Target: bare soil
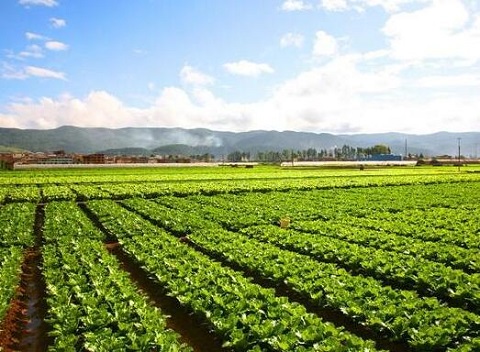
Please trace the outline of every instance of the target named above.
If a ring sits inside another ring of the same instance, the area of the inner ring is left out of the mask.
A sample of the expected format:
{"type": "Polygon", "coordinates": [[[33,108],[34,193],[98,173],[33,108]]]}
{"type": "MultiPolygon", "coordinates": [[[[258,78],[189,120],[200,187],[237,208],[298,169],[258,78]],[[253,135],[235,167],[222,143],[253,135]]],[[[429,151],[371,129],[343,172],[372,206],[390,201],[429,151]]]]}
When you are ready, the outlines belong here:
{"type": "Polygon", "coordinates": [[[40,270],[41,256],[39,250],[34,248],[30,248],[26,250],[23,264],[20,284],[12,301],[3,322],[0,334],[0,346],[5,351],[22,351],[35,352],[46,351],[49,343],[47,336],[48,328],[44,320],[47,308],[44,298],[45,288],[40,270]]]}
{"type": "Polygon", "coordinates": [[[180,336],[180,340],[193,348],[197,352],[205,352],[228,351],[222,347],[222,342],[209,328],[204,318],[191,313],[188,309],[180,304],[178,300],[167,295],[163,287],[158,283],[152,280],[147,272],[132,258],[128,254],[124,252],[120,244],[111,242],[106,244],[106,248],[119,260],[123,269],[130,274],[131,278],[141,290],[161,311],[170,316],[167,320],[167,327],[177,332],[180,336]]]}

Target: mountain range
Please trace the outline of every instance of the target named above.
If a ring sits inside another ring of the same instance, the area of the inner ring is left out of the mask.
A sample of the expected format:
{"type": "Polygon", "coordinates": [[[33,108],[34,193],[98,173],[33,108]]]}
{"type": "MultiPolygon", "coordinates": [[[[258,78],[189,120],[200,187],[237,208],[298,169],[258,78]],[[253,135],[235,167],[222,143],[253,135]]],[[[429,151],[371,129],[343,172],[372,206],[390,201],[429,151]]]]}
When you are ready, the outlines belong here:
{"type": "Polygon", "coordinates": [[[160,128],[122,128],[118,129],[100,128],[86,128],[70,126],[63,126],[58,128],[45,130],[0,128],[0,150],[9,150],[48,151],[63,150],[69,153],[88,153],[101,152],[112,154],[144,155],[151,154],[178,154],[189,155],[210,153],[218,157],[236,151],[255,153],[259,151],[281,151],[285,149],[302,150],[310,148],[327,149],[348,145],[352,147],[369,147],[379,144],[387,144],[395,154],[413,153],[432,156],[443,155],[458,155],[458,146],[460,137],[461,154],[467,156],[476,156],[480,150],[480,132],[464,132],[460,133],[444,132],[420,135],[397,133],[363,134],[338,134],[282,131],[227,132],[204,129],[160,128]]]}

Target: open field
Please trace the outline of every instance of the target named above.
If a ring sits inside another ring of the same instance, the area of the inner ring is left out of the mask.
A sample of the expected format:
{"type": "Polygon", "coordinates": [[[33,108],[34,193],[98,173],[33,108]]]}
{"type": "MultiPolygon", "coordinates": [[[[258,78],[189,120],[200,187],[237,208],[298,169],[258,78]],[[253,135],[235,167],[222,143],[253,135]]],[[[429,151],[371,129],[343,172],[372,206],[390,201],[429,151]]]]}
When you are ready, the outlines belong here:
{"type": "Polygon", "coordinates": [[[480,351],[480,167],[461,167],[371,167],[364,170],[315,168],[302,169],[256,166],[252,169],[227,167],[205,168],[40,170],[0,172],[0,350],[180,351],[480,351]]]}

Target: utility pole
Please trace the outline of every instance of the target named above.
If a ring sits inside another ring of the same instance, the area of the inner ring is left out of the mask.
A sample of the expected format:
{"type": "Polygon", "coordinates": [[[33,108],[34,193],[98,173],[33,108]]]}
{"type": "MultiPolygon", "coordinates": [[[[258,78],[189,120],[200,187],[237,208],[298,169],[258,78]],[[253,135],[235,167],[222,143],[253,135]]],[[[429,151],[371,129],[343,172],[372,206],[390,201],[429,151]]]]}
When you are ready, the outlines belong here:
{"type": "Polygon", "coordinates": [[[458,144],[458,171],[460,171],[461,161],[461,138],[457,138],[458,144]]]}
{"type": "Polygon", "coordinates": [[[408,145],[407,138],[405,138],[405,145],[404,156],[404,160],[406,160],[408,155],[408,145]]]}

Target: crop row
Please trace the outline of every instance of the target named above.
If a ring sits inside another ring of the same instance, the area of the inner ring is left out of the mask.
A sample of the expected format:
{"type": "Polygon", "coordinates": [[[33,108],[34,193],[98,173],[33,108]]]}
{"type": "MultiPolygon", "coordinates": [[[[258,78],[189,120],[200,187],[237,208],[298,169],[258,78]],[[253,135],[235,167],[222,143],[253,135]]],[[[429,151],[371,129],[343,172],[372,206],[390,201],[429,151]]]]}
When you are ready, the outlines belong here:
{"type": "Polygon", "coordinates": [[[31,202],[61,200],[87,199],[122,199],[132,197],[153,197],[163,195],[180,195],[205,194],[209,195],[227,193],[260,192],[346,188],[395,185],[421,185],[478,181],[478,177],[474,174],[463,174],[459,175],[414,175],[399,177],[374,176],[362,177],[349,177],[289,178],[241,179],[233,180],[221,179],[216,181],[212,180],[207,181],[203,180],[179,182],[157,182],[78,184],[69,184],[29,186],[4,186],[0,188],[0,202],[13,202],[26,201],[31,202]]]}
{"type": "Polygon", "coordinates": [[[187,210],[191,208],[205,217],[220,222],[226,229],[235,230],[254,225],[267,224],[276,224],[281,217],[289,217],[293,223],[304,220],[335,220],[347,227],[353,224],[367,227],[371,224],[376,225],[375,230],[381,231],[383,227],[394,234],[406,229],[411,230],[404,235],[408,236],[415,229],[414,237],[420,242],[426,238],[430,240],[453,244],[468,248],[478,248],[477,231],[480,222],[474,220],[478,217],[478,195],[480,191],[480,183],[471,182],[414,186],[368,187],[349,189],[336,189],[261,193],[255,192],[236,194],[220,194],[211,196],[193,195],[182,199],[172,196],[162,196],[157,200],[167,206],[187,210]],[[416,210],[415,215],[406,216],[392,224],[383,219],[408,213],[411,208],[416,210]],[[447,229],[443,224],[446,218],[456,211],[457,213],[451,227],[447,229]],[[430,220],[422,223],[422,211],[432,215],[430,220]],[[447,199],[449,208],[442,202],[447,199]],[[219,217],[219,209],[223,211],[219,217]],[[198,211],[198,204],[202,205],[198,211]]]}
{"type": "Polygon", "coordinates": [[[76,350],[107,351],[147,350],[164,351],[186,351],[191,349],[179,343],[176,334],[166,328],[166,316],[148,303],[145,297],[139,294],[126,273],[120,269],[119,264],[107,251],[100,240],[104,237],[74,203],[52,203],[46,206],[46,214],[44,234],[47,243],[43,247],[43,272],[46,282],[48,311],[47,320],[52,328],[50,335],[55,338],[50,350],[59,350],[72,351],[76,350]]]}
{"type": "Polygon", "coordinates": [[[399,253],[366,247],[325,236],[305,234],[294,230],[285,230],[271,226],[250,227],[242,232],[248,235],[265,242],[272,243],[281,247],[309,255],[318,260],[337,263],[352,271],[372,276],[387,283],[401,287],[415,289],[423,294],[431,295],[454,302],[458,305],[469,309],[475,312],[480,312],[480,274],[467,274],[460,270],[450,268],[442,264],[399,253]]]}
{"type": "MultiPolygon", "coordinates": [[[[480,231],[480,219],[479,215],[480,209],[466,211],[463,218],[453,215],[458,220],[455,224],[455,230],[449,229],[436,224],[442,219],[446,219],[446,215],[438,210],[437,218],[429,221],[423,217],[425,214],[421,212],[404,214],[396,214],[396,216],[391,216],[391,214],[375,214],[371,216],[360,218],[346,216],[342,221],[345,223],[353,223],[357,226],[359,226],[376,231],[385,231],[390,233],[426,241],[435,241],[440,243],[451,244],[470,249],[480,249],[478,238],[480,231]],[[475,218],[471,220],[468,218],[475,218]]],[[[458,209],[452,209],[453,214],[458,209]]],[[[436,212],[432,212],[433,217],[436,212]]]]}
{"type": "Polygon", "coordinates": [[[34,241],[33,231],[36,205],[29,203],[17,203],[15,204],[7,204],[0,208],[0,247],[18,246],[23,247],[29,247],[33,245],[34,241]]]}
{"type": "Polygon", "coordinates": [[[460,309],[447,307],[433,298],[421,298],[415,292],[403,290],[394,290],[388,286],[382,286],[376,279],[354,276],[332,264],[318,262],[307,256],[280,249],[276,246],[249,239],[244,235],[223,230],[198,217],[187,216],[181,211],[168,210],[150,201],[134,199],[124,202],[127,206],[174,233],[188,235],[189,239],[209,252],[224,258],[224,260],[237,264],[268,279],[272,279],[279,283],[284,282],[315,305],[332,308],[343,312],[358,323],[366,326],[375,331],[380,335],[385,335],[397,341],[407,341],[414,350],[432,350],[446,347],[455,341],[464,342],[480,328],[480,317],[460,309]]]}
{"type": "Polygon", "coordinates": [[[478,236],[480,229],[480,211],[477,206],[480,192],[480,183],[429,185],[416,190],[414,185],[407,188],[402,186],[343,190],[339,189],[316,191],[258,194],[252,193],[238,195],[192,196],[182,199],[171,197],[163,197],[158,200],[166,206],[199,212],[205,217],[217,221],[229,230],[238,230],[248,226],[277,223],[282,216],[288,215],[291,219],[294,227],[304,231],[316,232],[383,249],[388,249],[437,261],[468,271],[478,272],[480,258],[478,236]],[[449,198],[449,208],[437,203],[437,199],[449,198]],[[463,195],[462,198],[449,197],[449,194],[463,195]],[[418,201],[417,208],[412,208],[411,203],[418,201]],[[200,210],[196,204],[201,204],[200,210]]]}
{"type": "MultiPolygon", "coordinates": [[[[0,172],[0,186],[18,185],[43,185],[97,183],[116,183],[165,182],[218,180],[244,180],[290,178],[318,178],[319,170],[283,170],[269,167],[267,168],[257,167],[253,170],[249,169],[213,168],[197,167],[199,168],[170,168],[154,169],[131,168],[125,169],[94,169],[74,170],[70,169],[19,171],[21,172],[0,172]]],[[[440,176],[447,175],[456,178],[456,170],[450,169],[435,170],[424,168],[403,168],[399,169],[365,170],[360,173],[353,170],[321,170],[321,176],[326,178],[378,176],[398,177],[430,175],[440,176]]]]}
{"type": "MultiPolygon", "coordinates": [[[[470,272],[480,272],[480,258],[478,236],[480,220],[480,211],[437,207],[428,210],[431,221],[423,221],[422,214],[419,210],[409,216],[402,216],[402,221],[385,220],[411,211],[406,209],[393,214],[371,211],[370,215],[357,217],[351,214],[355,211],[352,205],[364,210],[363,204],[354,203],[351,198],[342,190],[318,191],[260,194],[203,196],[191,196],[187,198],[162,197],[157,200],[166,206],[200,213],[204,217],[220,222],[225,228],[236,231],[249,226],[257,225],[274,224],[287,213],[291,219],[293,228],[303,231],[330,236],[373,247],[402,253],[443,263],[470,272]],[[337,209],[342,196],[348,199],[350,208],[337,209]],[[450,229],[439,229],[448,217],[455,219],[450,229]],[[406,228],[416,229],[416,233],[400,231],[406,228]]],[[[372,193],[388,196],[392,192],[400,198],[407,192],[392,188],[388,189],[360,189],[352,190],[358,197],[371,199],[372,193]]],[[[441,187],[429,185],[433,192],[441,187]]],[[[403,204],[399,198],[396,204],[403,204]]]]}
{"type": "Polygon", "coordinates": [[[241,274],[223,266],[180,242],[172,236],[110,201],[96,201],[87,203],[108,230],[117,235],[125,250],[131,255],[165,287],[169,294],[176,297],[180,302],[208,320],[215,331],[225,341],[224,346],[239,351],[254,350],[303,351],[310,350],[361,351],[374,351],[373,343],[359,338],[323,321],[315,315],[306,312],[305,308],[298,304],[289,302],[287,298],[275,296],[274,291],[252,283],[241,274]]]}
{"type": "Polygon", "coordinates": [[[349,217],[350,218],[340,221],[300,221],[292,222],[291,228],[303,232],[325,236],[343,240],[353,243],[385,250],[392,251],[445,264],[455,268],[470,272],[480,272],[480,250],[460,247],[456,245],[448,243],[435,241],[426,241],[418,238],[399,235],[380,229],[375,230],[359,226],[357,219],[349,217]]]}
{"type": "Polygon", "coordinates": [[[20,281],[21,267],[24,257],[24,250],[28,247],[33,245],[34,239],[33,227],[35,215],[35,205],[31,204],[9,204],[0,208],[0,310],[0,322],[2,321],[15,294],[16,289],[20,281]]]}
{"type": "Polygon", "coordinates": [[[20,280],[21,268],[21,264],[23,260],[23,248],[16,246],[9,247],[0,247],[0,322],[2,321],[9,307],[11,301],[15,294],[16,289],[20,280]]]}

